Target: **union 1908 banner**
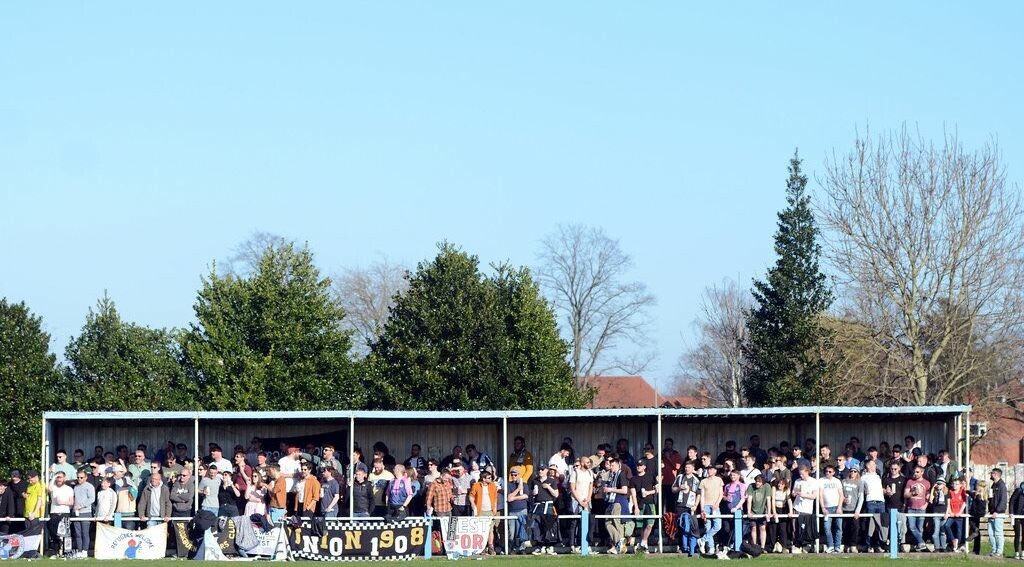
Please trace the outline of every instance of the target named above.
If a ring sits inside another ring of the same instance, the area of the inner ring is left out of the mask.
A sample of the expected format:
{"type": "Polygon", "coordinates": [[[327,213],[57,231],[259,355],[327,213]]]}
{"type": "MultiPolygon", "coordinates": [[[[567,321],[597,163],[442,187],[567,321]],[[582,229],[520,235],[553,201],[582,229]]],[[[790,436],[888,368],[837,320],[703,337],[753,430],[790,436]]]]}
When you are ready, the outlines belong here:
{"type": "Polygon", "coordinates": [[[321,532],[316,534],[310,521],[303,521],[301,527],[288,529],[288,540],[292,558],[297,559],[329,561],[395,559],[409,559],[423,555],[427,531],[427,521],[423,519],[410,519],[398,522],[382,522],[376,521],[352,522],[327,519],[321,532]]]}

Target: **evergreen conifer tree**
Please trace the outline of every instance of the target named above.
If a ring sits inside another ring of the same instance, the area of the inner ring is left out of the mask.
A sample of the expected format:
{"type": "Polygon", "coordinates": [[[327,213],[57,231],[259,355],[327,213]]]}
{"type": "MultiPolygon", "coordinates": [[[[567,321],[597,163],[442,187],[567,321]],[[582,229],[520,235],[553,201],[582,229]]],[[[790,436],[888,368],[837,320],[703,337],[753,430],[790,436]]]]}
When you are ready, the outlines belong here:
{"type": "Polygon", "coordinates": [[[754,305],[747,317],[748,341],[744,348],[745,361],[744,394],[749,406],[811,405],[820,403],[826,388],[828,365],[822,357],[822,345],[828,338],[828,331],[821,326],[819,316],[832,304],[833,296],[819,267],[820,246],[817,240],[819,233],[810,206],[810,198],[806,193],[807,177],[801,173],[801,160],[795,152],[790,162],[787,184],[787,207],[778,214],[778,229],[774,236],[777,259],[774,266],[770,268],[765,281],[754,281],[753,288],[754,305]]]}

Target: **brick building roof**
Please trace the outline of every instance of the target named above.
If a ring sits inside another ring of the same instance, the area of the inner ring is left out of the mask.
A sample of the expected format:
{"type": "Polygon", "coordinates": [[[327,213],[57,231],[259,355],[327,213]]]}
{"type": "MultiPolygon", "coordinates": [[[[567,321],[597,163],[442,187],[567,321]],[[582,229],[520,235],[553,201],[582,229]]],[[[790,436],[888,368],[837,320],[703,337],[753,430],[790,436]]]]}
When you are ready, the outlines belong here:
{"type": "Polygon", "coordinates": [[[587,383],[596,389],[596,395],[590,407],[595,408],[629,408],[672,407],[681,408],[706,407],[706,403],[699,398],[691,396],[664,396],[656,391],[654,387],[641,376],[591,376],[586,379],[587,383]]]}

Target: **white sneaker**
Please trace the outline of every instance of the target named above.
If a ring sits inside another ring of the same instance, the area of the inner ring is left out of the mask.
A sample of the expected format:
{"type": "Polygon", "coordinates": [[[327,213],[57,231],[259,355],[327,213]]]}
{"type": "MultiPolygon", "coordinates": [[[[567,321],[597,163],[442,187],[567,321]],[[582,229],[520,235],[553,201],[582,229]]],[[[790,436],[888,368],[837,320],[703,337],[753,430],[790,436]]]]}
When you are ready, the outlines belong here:
{"type": "Polygon", "coordinates": [[[703,539],[698,539],[697,542],[697,547],[700,554],[702,554],[702,555],[706,553],[706,547],[705,540],[703,539]]]}
{"type": "Polygon", "coordinates": [[[553,546],[547,548],[548,550],[548,555],[557,555],[557,553],[554,549],[553,546]]]}
{"type": "Polygon", "coordinates": [[[835,553],[835,550],[832,548],[826,548],[824,551],[825,554],[831,554],[835,553]]]}
{"type": "Polygon", "coordinates": [[[791,550],[791,553],[794,554],[798,554],[802,553],[802,549],[801,548],[797,546],[793,546],[791,550]]]}

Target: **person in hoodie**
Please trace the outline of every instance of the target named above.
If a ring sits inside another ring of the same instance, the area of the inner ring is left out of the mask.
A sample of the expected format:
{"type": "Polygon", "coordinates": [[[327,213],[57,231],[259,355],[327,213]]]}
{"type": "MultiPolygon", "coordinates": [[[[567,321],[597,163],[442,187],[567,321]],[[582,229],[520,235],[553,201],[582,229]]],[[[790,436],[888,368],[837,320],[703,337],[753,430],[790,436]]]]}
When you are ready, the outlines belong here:
{"type": "Polygon", "coordinates": [[[109,477],[105,476],[100,479],[100,487],[96,495],[96,509],[95,516],[97,520],[108,524],[112,523],[113,517],[117,502],[117,494],[112,486],[113,480],[109,477]]]}
{"type": "MultiPolygon", "coordinates": [[[[1014,559],[1020,559],[1024,558],[1024,549],[1022,546],[1024,535],[1024,518],[1017,517],[1013,519],[1014,538],[1013,542],[1015,554],[1014,559]]],[[[1009,513],[1014,516],[1024,516],[1024,481],[1022,481],[1015,489],[1010,498],[1009,505],[1009,513]]]]}
{"type": "Polygon", "coordinates": [[[0,535],[5,535],[10,533],[10,523],[9,519],[17,516],[15,503],[16,499],[16,494],[10,490],[6,481],[0,480],[0,535]]]}
{"type": "Polygon", "coordinates": [[[991,489],[991,497],[989,503],[989,538],[992,551],[990,555],[994,557],[1003,557],[1005,537],[1004,532],[1004,519],[1008,506],[1008,497],[1006,484],[1002,478],[1002,470],[998,468],[993,468],[990,475],[992,480],[991,489]]]}

